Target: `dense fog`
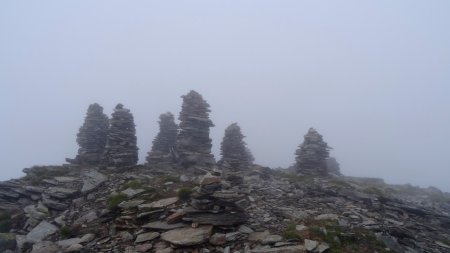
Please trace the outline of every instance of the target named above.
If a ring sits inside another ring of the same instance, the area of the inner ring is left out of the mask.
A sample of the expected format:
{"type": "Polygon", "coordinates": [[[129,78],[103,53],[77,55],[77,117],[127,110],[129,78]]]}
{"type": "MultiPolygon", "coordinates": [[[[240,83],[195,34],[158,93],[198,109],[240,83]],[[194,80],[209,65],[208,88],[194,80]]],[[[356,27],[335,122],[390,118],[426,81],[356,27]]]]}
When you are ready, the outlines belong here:
{"type": "Polygon", "coordinates": [[[185,1],[175,2],[63,1],[43,1],[35,2],[1,1],[0,6],[0,94],[1,117],[0,148],[1,180],[22,176],[21,169],[35,165],[62,164],[67,157],[73,158],[77,151],[76,135],[83,122],[88,105],[97,101],[110,114],[117,103],[121,103],[133,113],[137,129],[139,159],[142,164],[158,130],[158,116],[168,110],[177,116],[181,108],[181,96],[192,90],[198,91],[211,106],[210,118],[216,126],[211,129],[215,158],[220,158],[219,146],[225,129],[231,123],[238,122],[257,163],[269,167],[288,167],[294,163],[294,153],[309,128],[314,126],[332,148],[331,155],[337,159],[344,175],[384,178],[389,183],[409,183],[426,187],[432,185],[449,192],[450,164],[450,35],[448,31],[450,2],[401,1],[347,2],[259,1],[185,1]]]}

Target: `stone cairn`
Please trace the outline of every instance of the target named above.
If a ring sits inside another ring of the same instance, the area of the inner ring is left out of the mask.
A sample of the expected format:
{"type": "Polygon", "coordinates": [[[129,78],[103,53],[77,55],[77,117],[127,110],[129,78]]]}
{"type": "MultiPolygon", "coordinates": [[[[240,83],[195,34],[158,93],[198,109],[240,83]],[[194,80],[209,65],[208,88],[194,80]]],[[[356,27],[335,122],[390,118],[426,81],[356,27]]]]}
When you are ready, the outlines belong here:
{"type": "Polygon", "coordinates": [[[304,141],[296,152],[296,165],[297,171],[305,175],[324,176],[328,174],[326,165],[326,161],[329,156],[330,147],[324,142],[322,136],[314,128],[310,128],[308,132],[304,137],[304,141]]]}
{"type": "Polygon", "coordinates": [[[340,166],[336,159],[333,157],[329,157],[326,161],[326,165],[328,173],[331,174],[339,176],[342,175],[340,171],[340,166]]]}
{"type": "Polygon", "coordinates": [[[129,109],[125,109],[122,104],[118,104],[112,113],[104,158],[104,164],[108,166],[125,166],[136,165],[138,158],[138,149],[136,144],[137,140],[133,115],[131,114],[129,109]]]}
{"type": "Polygon", "coordinates": [[[222,143],[221,144],[221,151],[222,159],[218,163],[222,169],[224,178],[229,181],[233,184],[240,184],[244,181],[242,175],[243,171],[248,170],[252,162],[251,152],[247,147],[245,142],[242,140],[245,136],[241,133],[241,129],[237,123],[234,123],[226,128],[222,143]]]}
{"type": "Polygon", "coordinates": [[[246,194],[240,194],[231,190],[224,190],[220,177],[207,173],[201,180],[199,189],[191,195],[191,206],[184,209],[185,214],[183,220],[198,224],[207,224],[217,226],[235,225],[244,223],[248,218],[245,210],[249,205],[246,194]]]}
{"type": "Polygon", "coordinates": [[[176,148],[178,155],[179,163],[183,166],[188,167],[193,165],[204,166],[211,166],[215,164],[214,156],[211,153],[211,146],[212,148],[211,140],[209,136],[210,128],[215,126],[209,118],[209,104],[204,100],[200,94],[194,91],[190,91],[187,95],[182,96],[183,100],[182,109],[179,116],[180,124],[179,123],[180,132],[177,138],[177,143],[176,148]]]}
{"type": "Polygon", "coordinates": [[[101,161],[103,154],[104,154],[108,131],[109,121],[108,123],[108,118],[103,112],[103,107],[96,103],[89,105],[85,119],[84,124],[80,127],[79,132],[77,135],[77,142],[79,146],[78,153],[75,159],[66,159],[66,161],[73,164],[77,164],[98,165],[101,161]]]}
{"type": "Polygon", "coordinates": [[[153,141],[153,146],[146,159],[147,162],[150,166],[160,164],[170,164],[174,162],[175,158],[175,149],[176,141],[178,133],[178,126],[175,122],[173,113],[168,112],[167,113],[161,114],[159,118],[160,119],[159,124],[160,129],[158,134],[153,141]]]}

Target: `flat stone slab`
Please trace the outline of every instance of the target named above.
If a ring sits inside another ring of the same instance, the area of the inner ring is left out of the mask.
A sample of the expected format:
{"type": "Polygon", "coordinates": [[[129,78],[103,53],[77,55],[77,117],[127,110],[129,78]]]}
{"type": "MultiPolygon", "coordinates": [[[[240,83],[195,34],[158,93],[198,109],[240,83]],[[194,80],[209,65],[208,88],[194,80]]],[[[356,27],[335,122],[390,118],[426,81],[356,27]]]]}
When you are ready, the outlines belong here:
{"type": "Polygon", "coordinates": [[[136,207],[146,201],[142,200],[132,200],[130,201],[126,201],[122,202],[118,205],[120,208],[127,209],[136,207]]]}
{"type": "Polygon", "coordinates": [[[272,248],[260,248],[252,249],[251,252],[254,253],[302,253],[306,252],[305,248],[303,246],[299,245],[295,246],[280,247],[272,248]]]}
{"type": "Polygon", "coordinates": [[[74,182],[78,180],[77,178],[73,177],[67,177],[62,176],[58,177],[54,177],[55,180],[60,183],[65,183],[74,182]]]}
{"type": "Polygon", "coordinates": [[[135,243],[139,243],[143,242],[150,241],[160,236],[160,233],[156,232],[148,232],[150,233],[146,233],[140,234],[138,235],[135,241],[135,243]]]}
{"type": "Polygon", "coordinates": [[[178,201],[178,197],[172,197],[170,198],[160,199],[160,200],[145,204],[142,204],[137,207],[140,209],[151,209],[164,208],[173,204],[177,202],[178,201]]]}
{"type": "Polygon", "coordinates": [[[247,216],[243,213],[216,213],[218,214],[210,213],[190,213],[183,217],[184,222],[185,221],[193,222],[195,223],[213,225],[217,226],[228,225],[236,225],[244,223],[247,219],[247,216]]]}
{"type": "Polygon", "coordinates": [[[190,228],[192,227],[175,229],[164,233],[160,236],[163,240],[175,245],[180,246],[189,246],[201,244],[207,241],[211,234],[213,226],[201,226],[197,228],[190,228]]]}
{"type": "Polygon", "coordinates": [[[48,236],[57,232],[58,228],[54,225],[51,224],[46,221],[41,221],[38,225],[29,232],[26,237],[26,240],[33,243],[40,242],[48,236]]]}
{"type": "Polygon", "coordinates": [[[161,221],[154,221],[156,222],[151,222],[144,225],[141,227],[146,228],[158,230],[168,230],[185,227],[187,225],[183,223],[168,224],[167,222],[161,221]]]}
{"type": "Polygon", "coordinates": [[[83,185],[81,191],[83,193],[87,193],[93,190],[99,186],[101,184],[107,180],[107,177],[98,171],[92,170],[83,174],[83,185]]]}

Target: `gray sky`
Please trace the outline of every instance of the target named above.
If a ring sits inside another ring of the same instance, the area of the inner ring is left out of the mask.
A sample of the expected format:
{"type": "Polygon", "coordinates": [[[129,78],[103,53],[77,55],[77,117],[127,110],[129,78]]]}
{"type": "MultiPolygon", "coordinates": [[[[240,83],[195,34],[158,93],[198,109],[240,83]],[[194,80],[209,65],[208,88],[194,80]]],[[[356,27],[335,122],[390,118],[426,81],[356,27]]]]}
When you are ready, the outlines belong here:
{"type": "Polygon", "coordinates": [[[258,163],[273,167],[291,165],[294,161],[294,153],[310,126],[315,127],[334,150],[332,154],[340,162],[343,173],[348,175],[381,177],[392,183],[410,183],[423,186],[433,185],[450,191],[450,24],[450,1],[389,1],[263,1],[29,1],[5,0],[0,2],[0,148],[1,180],[20,176],[22,168],[34,165],[59,164],[76,155],[76,134],[83,121],[89,103],[99,102],[109,116],[116,103],[121,102],[134,113],[142,163],[158,130],[157,122],[159,114],[168,111],[178,115],[181,104],[180,96],[195,88],[211,105],[211,118],[217,126],[212,129],[213,149],[217,159],[223,131],[230,123],[239,122],[258,163]]]}

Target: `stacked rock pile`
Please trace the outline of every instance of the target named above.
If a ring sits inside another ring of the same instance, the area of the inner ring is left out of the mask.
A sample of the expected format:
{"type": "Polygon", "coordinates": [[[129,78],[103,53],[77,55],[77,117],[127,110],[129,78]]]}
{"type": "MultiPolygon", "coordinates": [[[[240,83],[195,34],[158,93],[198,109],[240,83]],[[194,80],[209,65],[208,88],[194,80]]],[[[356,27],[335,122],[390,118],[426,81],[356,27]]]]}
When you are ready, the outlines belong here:
{"type": "Polygon", "coordinates": [[[243,223],[247,220],[247,215],[245,211],[249,204],[249,202],[246,195],[230,190],[224,190],[220,177],[207,174],[202,179],[198,191],[192,194],[191,206],[184,209],[185,215],[182,220],[198,224],[207,224],[216,226],[231,225],[235,225],[243,223]]]}
{"type": "Polygon", "coordinates": [[[77,135],[77,142],[79,146],[78,153],[75,159],[65,159],[69,162],[73,164],[79,164],[98,165],[101,161],[103,154],[104,154],[108,131],[109,121],[108,123],[108,118],[103,112],[103,107],[96,103],[89,106],[85,119],[84,124],[80,127],[79,132],[77,135]]]}
{"type": "Polygon", "coordinates": [[[183,100],[182,109],[179,116],[180,124],[180,132],[177,139],[177,150],[179,157],[179,162],[186,167],[193,165],[204,166],[210,166],[215,164],[215,160],[211,152],[211,148],[212,146],[210,136],[209,138],[210,127],[215,126],[209,118],[209,104],[204,100],[200,94],[194,91],[190,91],[187,95],[182,96],[183,100]]]}
{"type": "Polygon", "coordinates": [[[152,148],[148,155],[146,159],[147,163],[151,166],[153,165],[168,164],[174,162],[175,158],[174,156],[175,152],[175,148],[178,131],[178,125],[175,123],[173,114],[169,112],[160,115],[159,127],[160,129],[158,134],[154,139],[152,148]]]}
{"type": "Polygon", "coordinates": [[[248,169],[253,160],[250,150],[246,146],[246,144],[243,140],[244,136],[241,132],[241,130],[237,123],[234,123],[226,128],[223,140],[221,144],[221,151],[222,159],[218,162],[223,171],[224,178],[229,181],[233,184],[241,184],[243,181],[243,172],[248,169]]]}
{"type": "Polygon", "coordinates": [[[138,149],[136,143],[136,133],[133,115],[131,114],[129,109],[125,109],[122,104],[118,104],[112,114],[107,140],[106,148],[104,156],[104,164],[111,166],[126,166],[135,165],[138,160],[138,149]]]}
{"type": "Polygon", "coordinates": [[[329,156],[330,147],[324,142],[322,136],[314,128],[310,128],[308,132],[304,137],[304,141],[296,152],[296,165],[298,172],[307,175],[323,176],[327,174],[326,160],[329,156]]]}

